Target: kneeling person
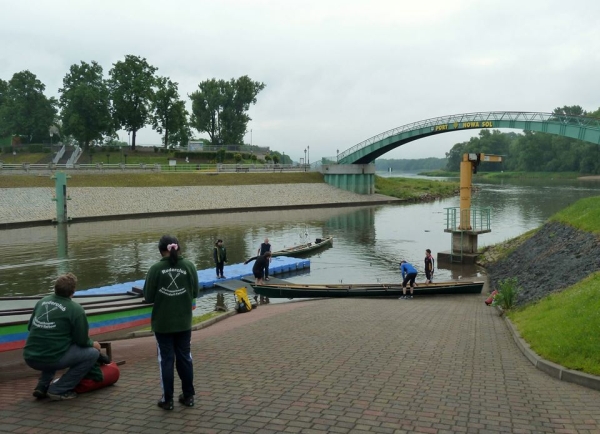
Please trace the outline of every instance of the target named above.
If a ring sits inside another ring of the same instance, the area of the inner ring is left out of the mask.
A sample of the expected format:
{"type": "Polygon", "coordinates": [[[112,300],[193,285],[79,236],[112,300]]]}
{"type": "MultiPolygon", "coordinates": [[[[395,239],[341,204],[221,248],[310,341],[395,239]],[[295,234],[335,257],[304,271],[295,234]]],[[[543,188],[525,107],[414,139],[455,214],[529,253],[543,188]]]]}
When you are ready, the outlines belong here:
{"type": "Polygon", "coordinates": [[[72,299],[77,282],[76,276],[70,273],[58,277],[55,283],[55,293],[38,300],[28,324],[29,333],[24,350],[23,356],[27,365],[36,370],[41,371],[41,376],[32,395],[39,399],[49,397],[54,400],[72,399],[78,395],[73,390],[97,361],[100,353],[100,344],[90,339],[88,321],[83,307],[72,299]],[[70,369],[56,381],[51,383],[57,370],[70,369]]]}

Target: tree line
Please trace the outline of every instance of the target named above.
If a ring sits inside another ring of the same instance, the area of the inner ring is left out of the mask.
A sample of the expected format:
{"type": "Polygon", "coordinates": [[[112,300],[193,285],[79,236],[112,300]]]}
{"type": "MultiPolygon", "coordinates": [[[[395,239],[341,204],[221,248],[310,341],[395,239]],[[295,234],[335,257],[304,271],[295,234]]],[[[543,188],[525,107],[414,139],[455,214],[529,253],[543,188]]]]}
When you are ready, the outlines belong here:
{"type": "Polygon", "coordinates": [[[44,95],[45,85],[29,70],[18,72],[8,81],[0,79],[0,137],[19,137],[28,143],[45,142],[51,132],[72,138],[84,148],[107,139],[115,138],[118,130],[126,130],[131,138],[131,149],[135,149],[137,132],[148,124],[161,135],[164,146],[186,146],[192,135],[191,128],[209,135],[211,144],[218,145],[242,144],[250,118],[247,113],[251,104],[256,104],[258,93],[265,88],[265,84],[251,80],[248,76],[227,80],[210,79],[200,82],[197,90],[190,95],[192,113],[188,112],[179,94],[178,84],[167,77],[157,75],[158,68],[149,64],[146,59],[138,56],[126,55],[124,60],[114,63],[105,79],[102,66],[95,61],[73,64],[63,79],[58,99],[44,95]]]}
{"type": "MultiPolygon", "coordinates": [[[[446,155],[447,160],[446,169],[450,171],[459,171],[463,153],[482,153],[504,155],[503,164],[481,163],[480,171],[517,171],[538,172],[542,171],[553,172],[576,172],[584,174],[600,174],[600,145],[551,134],[538,132],[525,131],[521,134],[513,132],[503,133],[498,130],[482,129],[477,137],[473,137],[467,141],[455,144],[446,155]]],[[[552,113],[558,116],[584,116],[600,118],[600,108],[593,112],[586,112],[580,105],[557,107],[552,113]]]]}

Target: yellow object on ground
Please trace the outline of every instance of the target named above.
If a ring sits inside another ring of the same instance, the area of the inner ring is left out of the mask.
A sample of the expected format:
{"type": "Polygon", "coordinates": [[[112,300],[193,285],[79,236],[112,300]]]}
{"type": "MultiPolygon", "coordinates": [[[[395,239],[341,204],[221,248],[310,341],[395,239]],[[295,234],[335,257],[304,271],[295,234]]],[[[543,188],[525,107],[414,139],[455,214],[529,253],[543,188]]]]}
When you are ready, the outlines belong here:
{"type": "Polygon", "coordinates": [[[252,310],[252,306],[247,294],[247,291],[245,287],[241,287],[234,291],[235,296],[236,300],[236,310],[241,313],[242,312],[247,312],[252,310]]]}

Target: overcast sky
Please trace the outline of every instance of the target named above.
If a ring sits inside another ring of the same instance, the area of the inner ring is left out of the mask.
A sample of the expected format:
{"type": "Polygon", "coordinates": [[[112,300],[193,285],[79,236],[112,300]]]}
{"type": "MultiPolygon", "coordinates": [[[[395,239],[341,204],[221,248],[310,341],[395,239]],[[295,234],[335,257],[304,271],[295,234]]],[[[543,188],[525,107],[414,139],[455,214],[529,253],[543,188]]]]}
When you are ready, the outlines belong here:
{"type": "MultiPolygon", "coordinates": [[[[179,83],[180,94],[186,99],[206,78],[228,79],[244,75],[267,84],[250,112],[253,144],[270,147],[299,160],[310,145],[310,160],[333,155],[381,132],[416,121],[444,115],[482,111],[551,111],[558,106],[579,104],[588,111],[600,108],[600,0],[557,1],[553,0],[416,0],[412,1],[342,0],[292,1],[286,0],[186,1],[40,0],[16,1],[0,0],[0,79],[9,80],[15,72],[30,69],[46,86],[46,95],[55,97],[71,64],[95,60],[103,67],[106,78],[113,64],[129,54],[145,57],[161,74],[179,83]]],[[[473,131],[444,134],[410,143],[387,154],[381,158],[405,158],[442,157],[454,144],[478,133],[473,131]]],[[[147,127],[138,136],[138,144],[160,144],[160,136],[147,127]]],[[[121,140],[127,141],[127,134],[120,133],[121,140]]]]}

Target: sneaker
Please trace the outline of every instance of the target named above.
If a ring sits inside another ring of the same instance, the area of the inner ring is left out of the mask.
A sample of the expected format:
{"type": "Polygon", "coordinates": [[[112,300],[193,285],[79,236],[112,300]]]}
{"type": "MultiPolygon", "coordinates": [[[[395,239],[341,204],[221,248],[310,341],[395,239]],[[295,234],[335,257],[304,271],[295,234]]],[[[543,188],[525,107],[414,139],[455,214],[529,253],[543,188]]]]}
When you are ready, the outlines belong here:
{"type": "Polygon", "coordinates": [[[174,405],[173,400],[163,401],[164,400],[159,400],[157,403],[158,407],[159,407],[165,410],[172,410],[174,409],[174,405]]]}
{"type": "Polygon", "coordinates": [[[36,399],[43,399],[48,397],[47,391],[49,386],[45,386],[38,384],[34,390],[32,394],[36,399]]]}
{"type": "Polygon", "coordinates": [[[186,398],[183,393],[179,395],[179,402],[185,406],[189,407],[193,407],[194,405],[194,396],[190,396],[186,398]]]}
{"type": "Polygon", "coordinates": [[[63,400],[67,400],[77,398],[77,393],[71,390],[66,392],[62,394],[57,394],[47,393],[47,395],[51,400],[56,401],[63,400]]]}
{"type": "Polygon", "coordinates": [[[400,296],[399,299],[401,300],[402,299],[406,299],[406,296],[402,295],[404,296],[400,296]]]}
{"type": "Polygon", "coordinates": [[[269,281],[270,280],[267,276],[264,280],[269,281]]]}

